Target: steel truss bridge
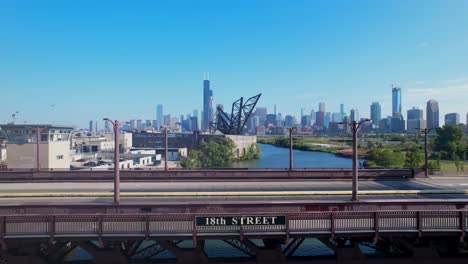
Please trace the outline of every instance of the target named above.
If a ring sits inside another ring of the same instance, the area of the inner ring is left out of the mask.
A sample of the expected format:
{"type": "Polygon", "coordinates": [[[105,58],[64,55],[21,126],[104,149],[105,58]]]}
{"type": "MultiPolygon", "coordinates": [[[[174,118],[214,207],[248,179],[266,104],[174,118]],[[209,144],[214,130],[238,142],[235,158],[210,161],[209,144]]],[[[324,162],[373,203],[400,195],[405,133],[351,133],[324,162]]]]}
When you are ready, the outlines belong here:
{"type": "Polygon", "coordinates": [[[468,250],[466,234],[468,223],[468,199],[439,200],[415,200],[329,201],[297,200],[268,202],[260,201],[125,203],[118,205],[103,203],[89,203],[10,204],[0,206],[0,226],[1,262],[6,263],[67,263],[67,255],[78,248],[92,257],[87,263],[152,263],[159,262],[198,263],[214,263],[226,261],[218,258],[210,258],[206,253],[207,241],[218,240],[246,256],[230,259],[230,263],[308,263],[312,261],[320,263],[395,263],[419,261],[426,263],[466,263],[468,250]],[[284,217],[284,222],[273,224],[256,222],[233,225],[205,225],[196,218],[225,219],[231,217],[284,217]],[[298,249],[307,247],[305,241],[315,239],[333,253],[328,257],[296,256],[298,249]],[[380,254],[368,256],[362,250],[363,245],[371,247],[380,254]],[[160,259],[156,257],[164,252],[172,254],[173,259],[160,259]],[[190,246],[180,247],[188,241],[190,246]]]}

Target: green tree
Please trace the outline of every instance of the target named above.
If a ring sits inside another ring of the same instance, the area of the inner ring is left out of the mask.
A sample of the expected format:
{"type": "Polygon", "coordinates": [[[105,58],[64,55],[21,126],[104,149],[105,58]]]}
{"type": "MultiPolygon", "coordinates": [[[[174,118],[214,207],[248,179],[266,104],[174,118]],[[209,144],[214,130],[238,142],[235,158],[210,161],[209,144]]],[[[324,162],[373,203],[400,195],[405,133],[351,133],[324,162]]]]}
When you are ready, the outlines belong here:
{"type": "Polygon", "coordinates": [[[410,151],[406,152],[405,157],[405,165],[403,166],[410,168],[419,168],[421,167],[424,160],[424,156],[422,152],[416,148],[414,148],[410,151]]]}
{"type": "Polygon", "coordinates": [[[452,159],[452,153],[456,153],[459,158],[463,152],[463,147],[461,141],[463,137],[463,131],[458,127],[454,125],[445,125],[441,128],[436,128],[437,137],[435,138],[434,145],[433,149],[440,152],[442,156],[442,159],[452,159]]]}
{"type": "Polygon", "coordinates": [[[375,148],[370,151],[368,159],[368,163],[372,166],[387,168],[402,168],[405,162],[405,157],[402,153],[402,152],[392,150],[384,148],[384,149],[375,148]]]}
{"type": "Polygon", "coordinates": [[[235,143],[231,139],[222,137],[218,137],[213,139],[206,142],[202,142],[199,147],[191,151],[189,157],[186,159],[181,160],[181,166],[185,168],[194,168],[199,167],[203,168],[226,167],[230,165],[234,158],[233,150],[235,147],[235,143]]]}

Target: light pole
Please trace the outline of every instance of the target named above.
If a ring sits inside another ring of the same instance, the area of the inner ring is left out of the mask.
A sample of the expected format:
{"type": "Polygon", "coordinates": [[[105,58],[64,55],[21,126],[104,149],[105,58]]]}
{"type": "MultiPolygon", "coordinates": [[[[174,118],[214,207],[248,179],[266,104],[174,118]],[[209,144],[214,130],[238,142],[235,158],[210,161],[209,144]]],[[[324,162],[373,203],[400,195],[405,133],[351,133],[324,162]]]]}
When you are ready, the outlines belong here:
{"type": "Polygon", "coordinates": [[[120,123],[118,120],[112,121],[108,118],[105,118],[102,120],[110,122],[113,126],[114,130],[114,179],[114,203],[118,205],[120,202],[120,167],[119,146],[119,135],[120,123]]]}
{"type": "MultiPolygon", "coordinates": [[[[353,134],[353,141],[352,170],[353,171],[352,178],[352,196],[351,200],[353,201],[357,201],[358,199],[358,165],[357,167],[358,161],[358,143],[357,134],[360,127],[362,123],[371,121],[369,120],[371,119],[364,119],[358,122],[354,121],[348,124],[352,126],[353,134]]],[[[340,122],[337,124],[344,124],[344,122],[340,122]]]]}
{"type": "MultiPolygon", "coordinates": [[[[39,171],[40,171],[41,166],[40,161],[40,145],[41,137],[40,133],[45,129],[49,127],[42,127],[42,128],[38,125],[36,128],[36,170],[39,171]]],[[[32,128],[31,126],[30,128],[32,128]]]]}
{"type": "Polygon", "coordinates": [[[164,130],[165,142],[165,163],[164,170],[167,171],[168,169],[168,130],[166,126],[164,130]]]}
{"type": "Polygon", "coordinates": [[[425,175],[427,178],[429,173],[428,168],[428,135],[432,129],[433,128],[423,128],[425,129],[415,128],[418,130],[424,133],[425,137],[425,150],[424,148],[425,156],[425,164],[424,169],[425,171],[425,175]]]}
{"type": "Polygon", "coordinates": [[[293,167],[293,139],[292,132],[294,128],[292,127],[288,129],[289,131],[289,171],[292,171],[293,167]]]}

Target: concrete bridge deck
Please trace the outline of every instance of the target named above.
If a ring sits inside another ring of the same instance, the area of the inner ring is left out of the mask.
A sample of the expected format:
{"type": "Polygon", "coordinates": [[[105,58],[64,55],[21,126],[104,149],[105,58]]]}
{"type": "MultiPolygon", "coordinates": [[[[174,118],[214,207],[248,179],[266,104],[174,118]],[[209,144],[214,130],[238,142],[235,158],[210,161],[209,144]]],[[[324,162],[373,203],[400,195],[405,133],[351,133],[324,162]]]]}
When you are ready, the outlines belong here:
{"type": "Polygon", "coordinates": [[[121,204],[112,204],[113,183],[109,182],[43,182],[1,183],[0,189],[0,261],[3,257],[7,263],[66,263],[68,253],[78,248],[93,256],[90,263],[148,263],[165,261],[150,258],[164,252],[171,252],[175,257],[165,262],[192,263],[223,263],[223,260],[214,260],[207,257],[205,244],[212,240],[220,241],[247,255],[244,259],[228,259],[232,263],[306,263],[313,261],[320,263],[407,263],[416,261],[427,263],[465,263],[468,258],[468,240],[465,235],[468,230],[468,178],[389,180],[360,181],[360,201],[350,201],[350,179],[277,181],[254,180],[244,181],[164,181],[125,182],[121,184],[122,195],[121,204]],[[325,258],[313,259],[295,257],[294,252],[308,239],[315,239],[330,249],[332,255],[325,258]],[[381,257],[366,257],[359,245],[370,245],[378,250],[381,257]],[[190,248],[177,246],[180,241],[190,241],[190,248]],[[254,243],[257,238],[264,242],[261,246],[254,243]]]}

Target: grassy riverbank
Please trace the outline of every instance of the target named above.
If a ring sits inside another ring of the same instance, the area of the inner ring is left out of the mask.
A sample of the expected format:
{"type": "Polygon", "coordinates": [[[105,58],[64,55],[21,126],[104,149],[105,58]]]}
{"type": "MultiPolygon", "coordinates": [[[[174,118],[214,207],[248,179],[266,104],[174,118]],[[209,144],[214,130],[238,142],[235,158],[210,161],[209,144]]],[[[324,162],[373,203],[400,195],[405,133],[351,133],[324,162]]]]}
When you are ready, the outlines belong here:
{"type": "MultiPolygon", "coordinates": [[[[316,142],[310,138],[295,138],[293,141],[293,149],[307,151],[311,151],[324,152],[329,153],[336,154],[337,150],[346,149],[350,146],[341,146],[328,143],[320,142],[316,142]]],[[[271,138],[259,138],[258,143],[264,144],[268,144],[273,145],[278,147],[289,148],[289,138],[285,137],[275,137],[271,138]]]]}

